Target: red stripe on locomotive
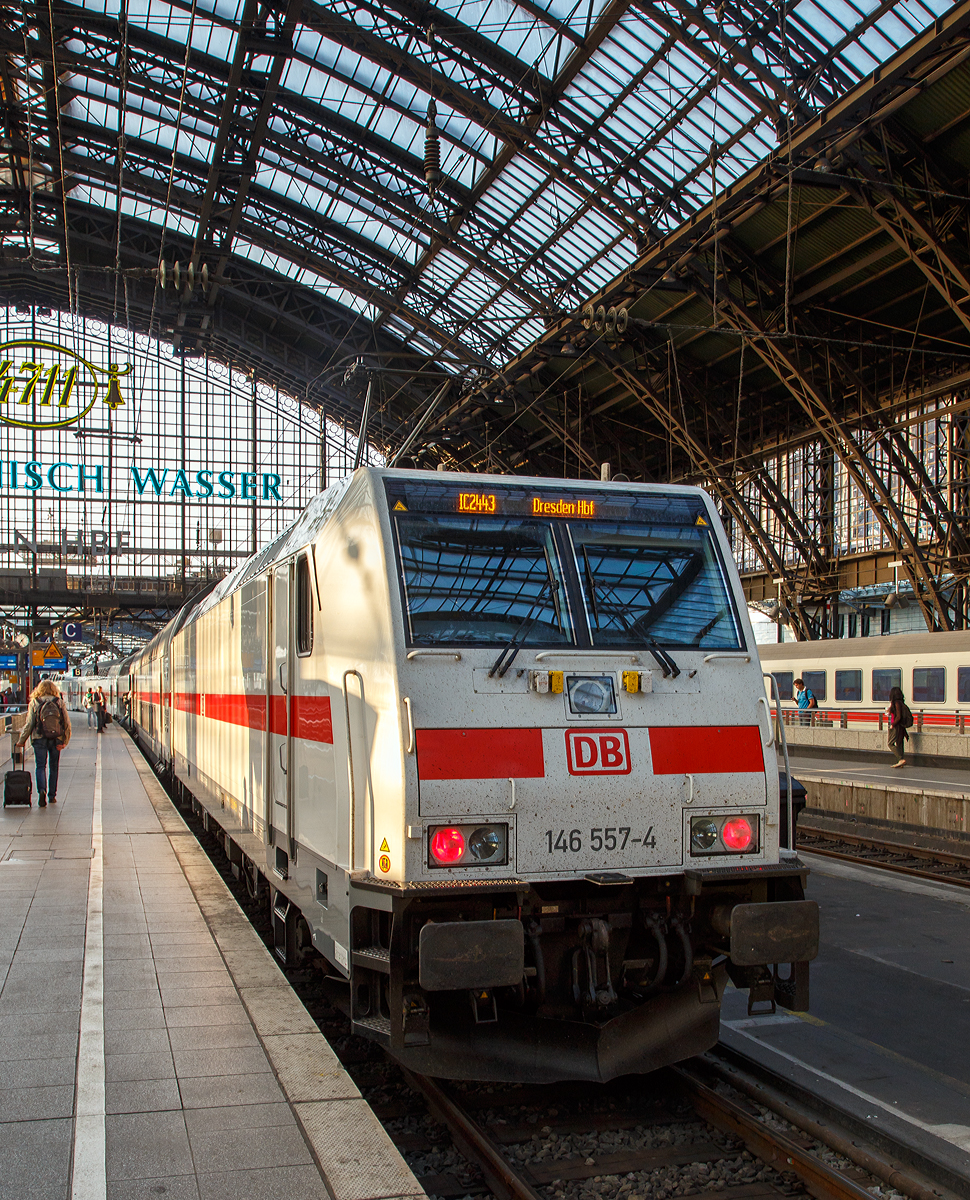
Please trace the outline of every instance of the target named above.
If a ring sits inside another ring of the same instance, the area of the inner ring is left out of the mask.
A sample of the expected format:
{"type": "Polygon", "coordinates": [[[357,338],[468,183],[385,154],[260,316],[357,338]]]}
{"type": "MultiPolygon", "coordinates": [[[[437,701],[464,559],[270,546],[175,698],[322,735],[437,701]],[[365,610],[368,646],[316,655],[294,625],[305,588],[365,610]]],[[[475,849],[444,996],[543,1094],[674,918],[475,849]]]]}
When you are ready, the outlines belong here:
{"type": "Polygon", "coordinates": [[[545,775],[541,729],[425,729],[416,731],[416,743],[419,777],[423,780],[450,780],[504,778],[539,778],[545,775]]]}
{"type": "Polygon", "coordinates": [[[758,726],[729,726],[725,727],[682,726],[678,727],[651,727],[649,731],[654,775],[747,772],[765,773],[761,734],[758,726]]]}

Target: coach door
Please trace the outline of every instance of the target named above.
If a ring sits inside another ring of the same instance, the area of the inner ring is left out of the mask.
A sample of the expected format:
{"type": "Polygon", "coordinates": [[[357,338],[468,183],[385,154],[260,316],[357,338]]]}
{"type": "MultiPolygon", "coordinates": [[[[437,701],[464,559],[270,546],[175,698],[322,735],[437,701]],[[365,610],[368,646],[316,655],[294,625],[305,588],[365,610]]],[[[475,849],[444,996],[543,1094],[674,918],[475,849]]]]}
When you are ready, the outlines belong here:
{"type": "MultiPolygon", "coordinates": [[[[292,832],[290,794],[290,757],[289,699],[290,681],[289,647],[290,627],[290,585],[291,563],[279,565],[272,577],[271,618],[271,666],[268,702],[268,774],[271,803],[271,821],[274,833],[273,842],[277,848],[292,857],[292,832]]],[[[276,855],[278,869],[283,866],[276,855]]]]}

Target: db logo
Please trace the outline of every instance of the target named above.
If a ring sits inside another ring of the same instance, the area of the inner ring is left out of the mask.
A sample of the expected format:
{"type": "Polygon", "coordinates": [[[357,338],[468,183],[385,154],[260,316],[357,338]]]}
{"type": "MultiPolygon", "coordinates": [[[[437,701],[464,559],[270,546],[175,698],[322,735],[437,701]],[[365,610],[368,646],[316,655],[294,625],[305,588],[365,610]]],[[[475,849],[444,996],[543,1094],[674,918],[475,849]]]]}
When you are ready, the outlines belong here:
{"type": "Polygon", "coordinates": [[[566,749],[568,770],[571,775],[616,775],[629,774],[631,770],[629,745],[626,731],[621,729],[595,730],[566,730],[566,749]]]}

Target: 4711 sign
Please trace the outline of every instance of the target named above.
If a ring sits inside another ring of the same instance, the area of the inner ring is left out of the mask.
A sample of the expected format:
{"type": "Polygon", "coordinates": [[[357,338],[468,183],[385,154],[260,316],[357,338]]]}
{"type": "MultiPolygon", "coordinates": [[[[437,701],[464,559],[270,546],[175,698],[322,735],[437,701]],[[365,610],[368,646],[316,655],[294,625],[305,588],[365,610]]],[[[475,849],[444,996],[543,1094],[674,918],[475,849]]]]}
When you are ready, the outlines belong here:
{"type": "Polygon", "coordinates": [[[106,368],[98,367],[67,347],[38,340],[15,340],[0,344],[0,423],[33,429],[61,428],[77,423],[92,410],[99,398],[112,410],[124,404],[118,380],[132,371],[132,365],[111,364],[106,368]]]}

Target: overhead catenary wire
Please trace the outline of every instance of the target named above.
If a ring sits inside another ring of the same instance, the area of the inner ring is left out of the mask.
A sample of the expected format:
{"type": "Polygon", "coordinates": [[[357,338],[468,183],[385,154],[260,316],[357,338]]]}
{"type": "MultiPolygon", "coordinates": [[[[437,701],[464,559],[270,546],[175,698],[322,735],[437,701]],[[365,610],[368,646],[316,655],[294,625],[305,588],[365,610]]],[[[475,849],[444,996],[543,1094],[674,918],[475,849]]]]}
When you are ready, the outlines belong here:
{"type": "MultiPolygon", "coordinates": [[[[118,113],[116,226],[114,300],[113,312],[115,321],[118,316],[118,297],[121,274],[122,211],[123,205],[126,144],[126,125],[129,54],[127,13],[128,0],[119,0],[119,90],[118,113]]],[[[126,323],[128,318],[126,285],[125,290],[125,307],[126,323]]]]}
{"type": "Polygon", "coordinates": [[[55,126],[58,144],[57,151],[60,176],[60,184],[65,260],[67,280],[69,311],[76,312],[72,271],[67,195],[67,179],[65,166],[59,81],[59,71],[57,63],[56,41],[53,0],[49,0],[47,6],[50,34],[51,68],[52,75],[51,86],[51,93],[48,97],[48,103],[53,102],[55,115],[55,126]]]}
{"type": "MultiPolygon", "coordinates": [[[[184,110],[187,83],[192,47],[192,41],[198,0],[192,0],[191,12],[186,40],[177,114],[173,138],[171,161],[168,176],[165,205],[162,217],[154,288],[148,323],[148,336],[154,336],[154,321],[158,298],[161,290],[159,278],[164,260],[165,241],[173,188],[182,118],[184,110]]],[[[140,425],[140,411],[137,411],[132,431],[137,435],[140,425]]],[[[143,383],[147,369],[147,363],[143,369],[143,383]]]]}

